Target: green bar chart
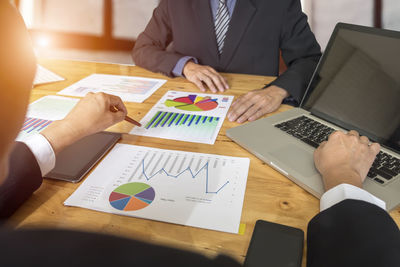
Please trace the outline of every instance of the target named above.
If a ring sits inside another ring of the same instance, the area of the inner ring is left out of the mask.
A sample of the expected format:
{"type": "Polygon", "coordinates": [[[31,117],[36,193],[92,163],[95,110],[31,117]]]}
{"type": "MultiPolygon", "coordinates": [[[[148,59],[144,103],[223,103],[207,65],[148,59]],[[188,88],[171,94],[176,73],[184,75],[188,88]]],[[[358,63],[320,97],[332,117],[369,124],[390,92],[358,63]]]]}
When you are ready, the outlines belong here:
{"type": "Polygon", "coordinates": [[[141,121],[142,127],[134,127],[130,133],[136,135],[160,138],[174,140],[189,142],[209,144],[214,144],[233,99],[233,96],[205,94],[174,91],[168,91],[153,107],[145,116],[141,121]]]}
{"type": "Polygon", "coordinates": [[[146,131],[150,133],[156,134],[162,132],[164,136],[179,136],[182,138],[207,138],[211,139],[214,135],[219,123],[220,119],[219,117],[196,115],[191,114],[170,112],[158,111],[145,126],[146,131]]]}

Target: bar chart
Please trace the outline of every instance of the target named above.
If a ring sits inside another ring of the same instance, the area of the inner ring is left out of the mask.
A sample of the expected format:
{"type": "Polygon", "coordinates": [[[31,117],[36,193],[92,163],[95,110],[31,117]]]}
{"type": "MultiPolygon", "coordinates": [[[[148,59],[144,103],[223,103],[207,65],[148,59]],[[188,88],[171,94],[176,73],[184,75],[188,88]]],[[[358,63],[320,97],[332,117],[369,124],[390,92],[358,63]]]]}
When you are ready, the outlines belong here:
{"type": "Polygon", "coordinates": [[[212,139],[215,135],[220,121],[220,117],[207,116],[191,114],[161,111],[157,111],[154,115],[145,125],[144,129],[150,134],[154,136],[163,136],[164,138],[186,140],[190,141],[193,140],[200,140],[206,142],[212,139]]]}
{"type": "Polygon", "coordinates": [[[29,118],[29,117],[25,119],[22,129],[19,135],[19,137],[24,139],[30,136],[31,135],[41,132],[43,130],[53,122],[54,121],[49,120],[34,118],[29,118]]]}
{"type": "Polygon", "coordinates": [[[140,122],[145,126],[141,128],[135,127],[131,132],[132,134],[183,141],[210,144],[214,143],[221,128],[227,112],[234,97],[225,96],[198,94],[195,95],[184,92],[169,91],[146,115],[140,122]]]}

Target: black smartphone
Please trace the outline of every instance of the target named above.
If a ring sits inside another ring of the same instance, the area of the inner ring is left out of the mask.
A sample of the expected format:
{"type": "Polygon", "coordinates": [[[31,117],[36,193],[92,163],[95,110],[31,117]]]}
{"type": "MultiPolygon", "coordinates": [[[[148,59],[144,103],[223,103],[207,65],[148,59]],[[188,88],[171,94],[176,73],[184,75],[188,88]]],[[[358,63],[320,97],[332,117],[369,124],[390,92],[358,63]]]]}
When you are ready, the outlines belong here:
{"type": "Polygon", "coordinates": [[[257,220],[244,263],[244,267],[294,267],[301,266],[303,253],[304,233],[301,229],[291,227],[261,220],[257,220]]]}

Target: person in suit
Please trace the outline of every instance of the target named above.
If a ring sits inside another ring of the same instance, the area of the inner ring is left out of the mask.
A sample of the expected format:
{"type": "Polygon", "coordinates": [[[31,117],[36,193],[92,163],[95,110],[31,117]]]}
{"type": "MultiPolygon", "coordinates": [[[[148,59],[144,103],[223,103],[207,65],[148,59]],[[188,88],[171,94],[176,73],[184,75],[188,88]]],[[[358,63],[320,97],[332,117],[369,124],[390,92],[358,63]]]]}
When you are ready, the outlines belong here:
{"type": "Polygon", "coordinates": [[[234,102],[228,115],[228,120],[240,122],[253,121],[265,114],[275,111],[285,98],[293,103],[299,103],[321,55],[320,48],[308,24],[306,15],[302,13],[300,0],[162,0],[155,10],[151,19],[144,31],[138,37],[132,53],[135,64],[155,72],[160,72],[171,77],[178,76],[183,76],[203,91],[206,91],[206,86],[214,93],[223,92],[229,88],[228,82],[218,73],[223,72],[275,76],[279,74],[280,51],[288,69],[274,81],[262,89],[255,89],[245,94],[234,102]]]}
{"type": "MultiPolygon", "coordinates": [[[[125,118],[126,110],[119,98],[103,94],[90,94],[81,101],[65,119],[56,122],[25,143],[14,142],[23,122],[35,71],[35,62],[29,40],[22,21],[8,1],[0,0],[0,36],[4,37],[0,50],[0,120],[3,124],[0,133],[0,216],[4,221],[17,210],[41,184],[43,175],[51,169],[56,154],[66,146],[87,135],[101,130],[125,118]],[[120,112],[111,112],[109,107],[117,107],[120,112]]],[[[362,189],[362,183],[374,159],[380,148],[379,144],[369,144],[367,137],[360,137],[357,132],[352,131],[347,134],[336,132],[315,151],[315,164],[322,175],[327,192],[321,197],[321,212],[310,221],[308,229],[308,238],[307,263],[308,267],[333,266],[355,267],[360,266],[400,266],[400,230],[385,210],[385,203],[362,189]]],[[[22,229],[16,230],[0,227],[0,262],[2,266],[176,266],[241,266],[238,262],[223,254],[211,259],[195,253],[113,236],[56,229],[22,229]]]]}
{"type": "Polygon", "coordinates": [[[55,167],[55,157],[62,149],[82,138],[100,131],[124,119],[126,115],[126,108],[119,97],[103,94],[89,94],[82,100],[76,106],[64,120],[54,122],[50,125],[40,134],[35,135],[23,142],[14,142],[14,141],[22,126],[25,116],[36,68],[36,62],[28,33],[25,28],[24,23],[8,0],[0,0],[0,36],[2,36],[2,43],[0,49],[0,119],[1,123],[0,150],[0,218],[8,217],[41,185],[42,177],[55,167]],[[112,107],[116,107],[118,111],[114,112],[110,111],[112,107]]]}
{"type": "Polygon", "coordinates": [[[361,188],[375,157],[381,148],[376,142],[371,144],[367,137],[361,136],[355,130],[348,133],[336,132],[329,137],[328,142],[323,142],[314,154],[315,165],[321,174],[326,192],[321,197],[320,206],[321,212],[312,219],[308,225],[307,242],[307,266],[400,266],[400,232],[398,227],[386,211],[384,202],[361,188]]]}

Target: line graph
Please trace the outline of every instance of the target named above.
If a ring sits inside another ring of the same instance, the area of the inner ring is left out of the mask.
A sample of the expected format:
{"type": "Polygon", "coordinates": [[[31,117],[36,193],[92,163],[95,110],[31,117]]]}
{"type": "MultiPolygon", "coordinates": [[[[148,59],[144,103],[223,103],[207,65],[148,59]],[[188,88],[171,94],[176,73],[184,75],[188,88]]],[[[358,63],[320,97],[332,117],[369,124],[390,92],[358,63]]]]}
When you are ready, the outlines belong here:
{"type": "MultiPolygon", "coordinates": [[[[171,177],[177,179],[184,174],[184,173],[189,172],[193,179],[194,179],[200,174],[202,170],[205,170],[206,174],[206,189],[205,193],[208,194],[218,194],[223,188],[229,184],[229,180],[224,183],[218,190],[214,191],[209,191],[209,162],[208,162],[196,172],[197,171],[193,172],[190,166],[189,166],[185,169],[176,175],[173,175],[168,172],[163,168],[161,168],[157,171],[150,175],[146,174],[145,167],[144,159],[143,158],[141,162],[142,170],[142,174],[148,182],[150,180],[157,175],[163,173],[169,177],[171,177]]],[[[134,172],[130,180],[134,177],[135,172],[134,172]]]]}
{"type": "Polygon", "coordinates": [[[250,162],[248,158],[229,157],[220,155],[161,149],[123,144],[117,144],[79,187],[66,201],[64,205],[82,207],[104,212],[179,224],[233,233],[237,233],[239,228],[249,166],[250,162]]]}

